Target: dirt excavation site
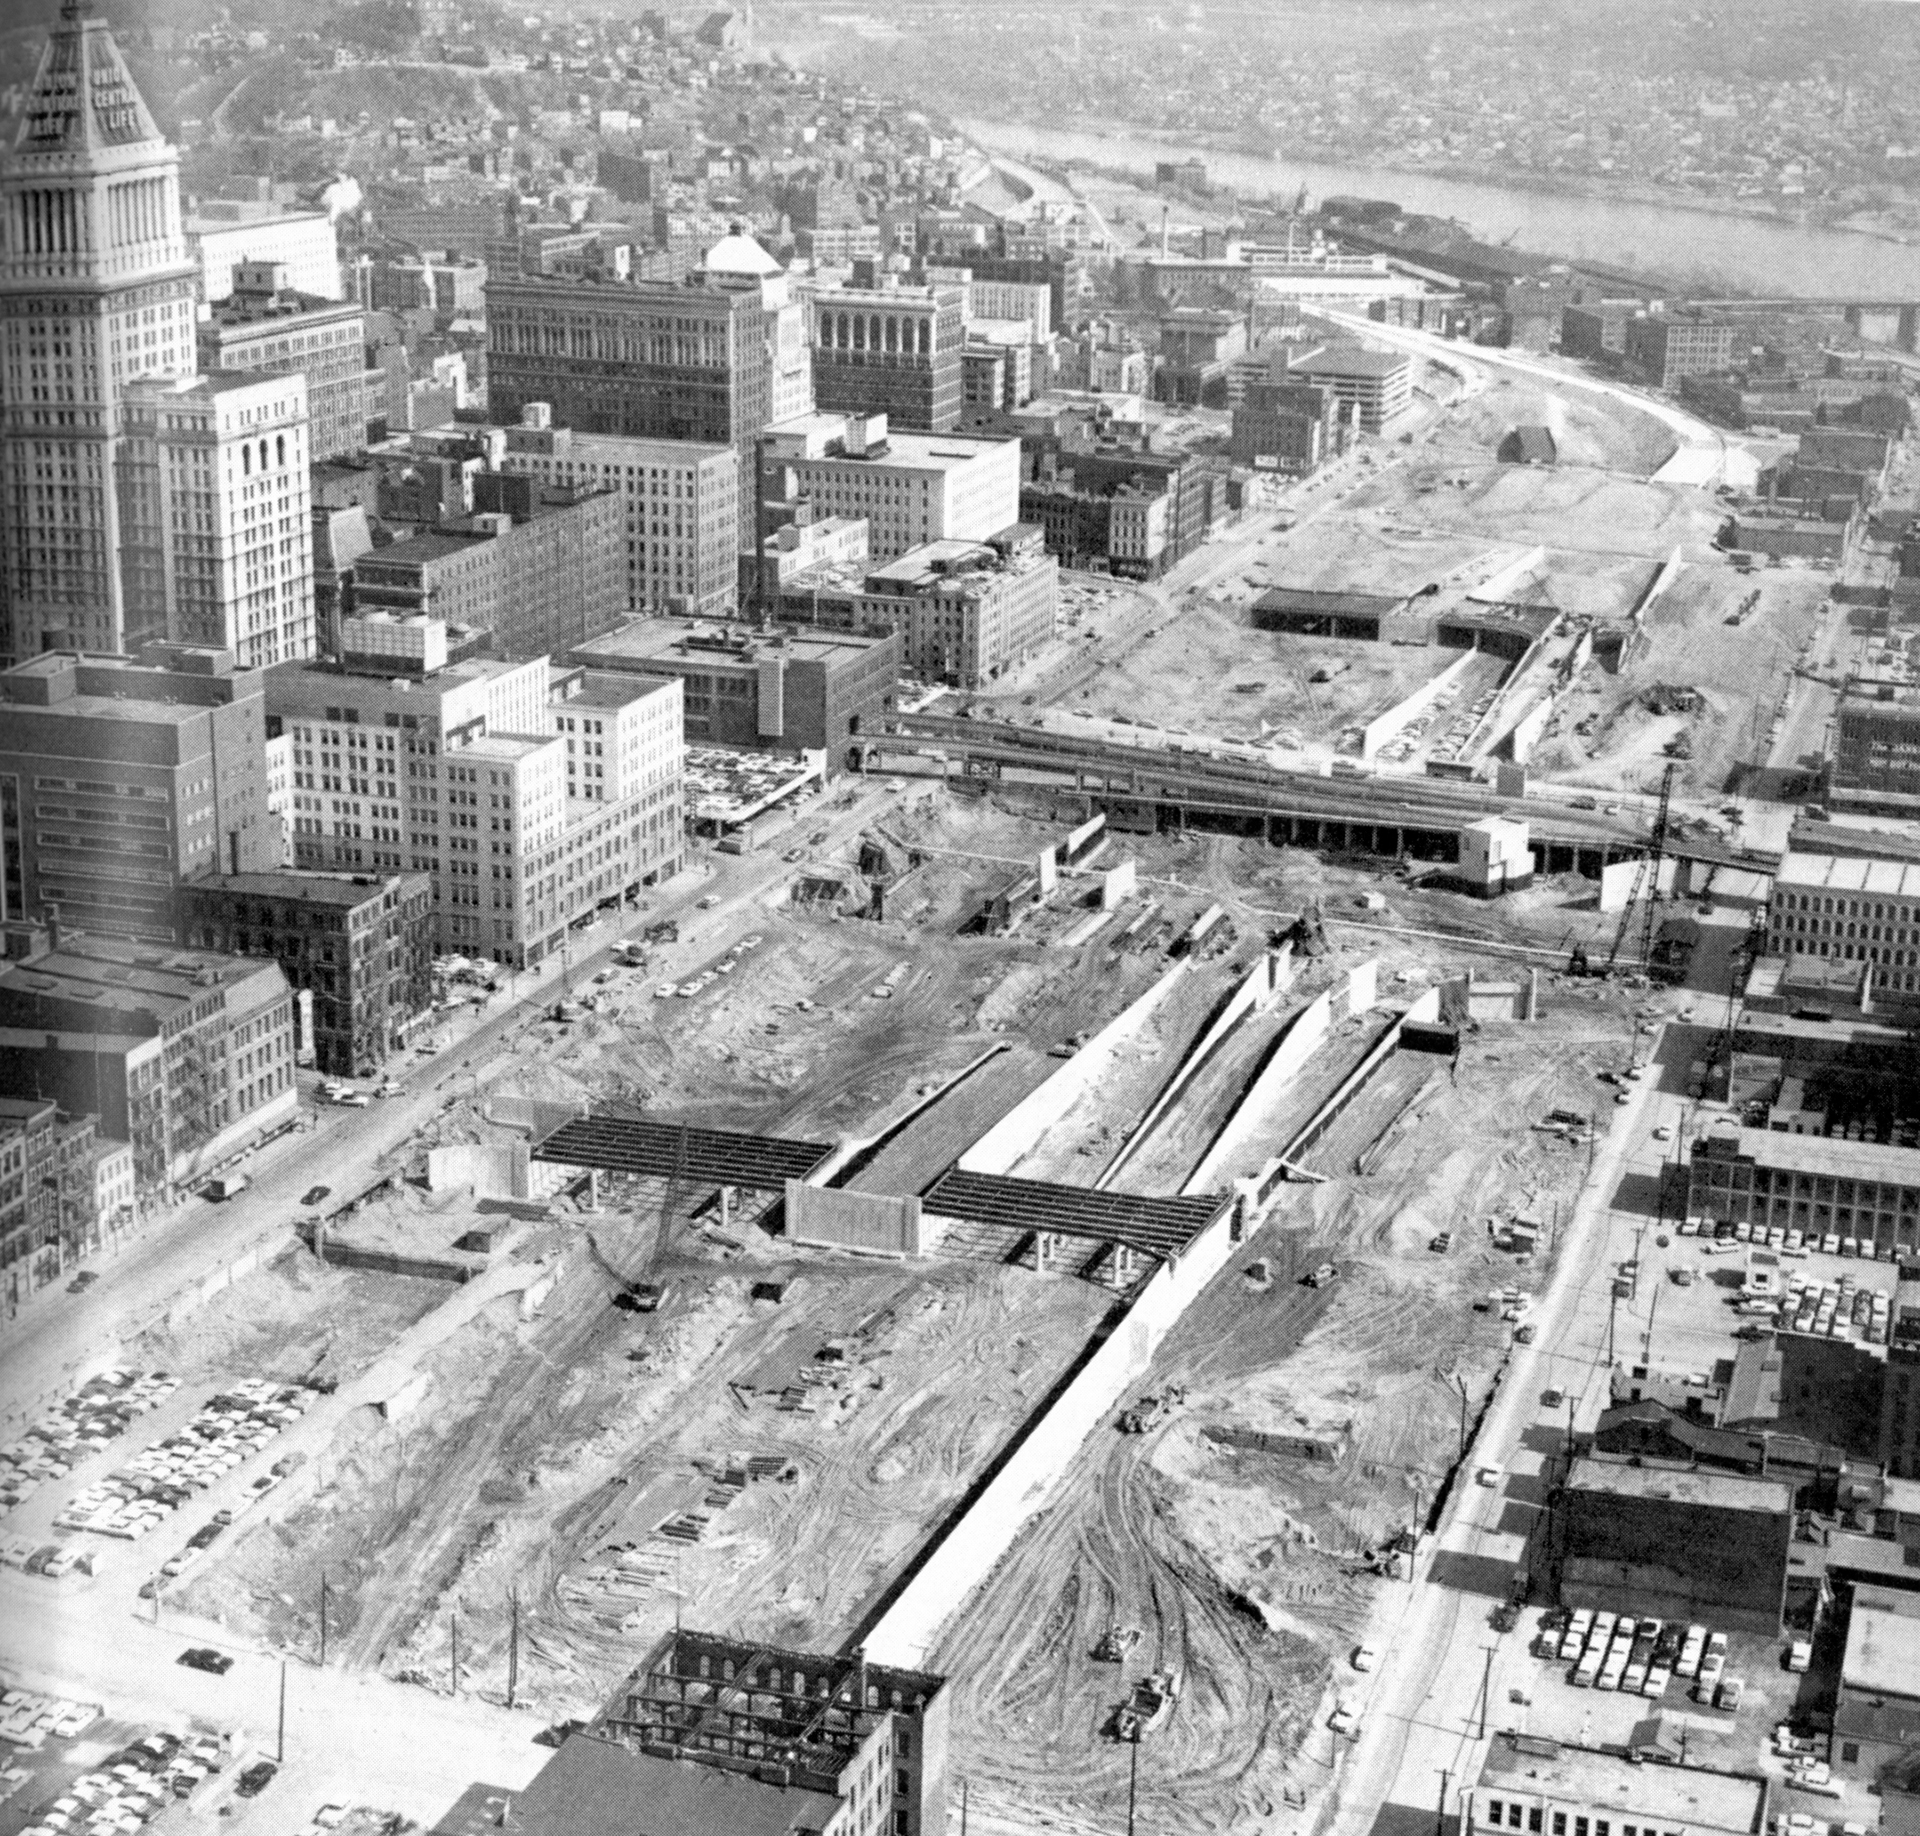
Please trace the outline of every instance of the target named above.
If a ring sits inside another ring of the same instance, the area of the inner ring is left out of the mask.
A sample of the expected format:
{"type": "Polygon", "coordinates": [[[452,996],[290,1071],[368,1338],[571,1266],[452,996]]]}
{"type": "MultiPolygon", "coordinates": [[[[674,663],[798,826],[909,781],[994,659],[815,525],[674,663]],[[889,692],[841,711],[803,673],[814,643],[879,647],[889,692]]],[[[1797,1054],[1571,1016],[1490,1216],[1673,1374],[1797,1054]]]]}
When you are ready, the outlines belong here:
{"type": "Polygon", "coordinates": [[[288,1438],[287,1477],[165,1591],[167,1607],[304,1656],[318,1655],[324,1579],[327,1661],[449,1688],[505,1700],[518,1616],[516,1700],[549,1720],[586,1714],[674,1621],[810,1650],[860,1643],[964,1506],[1122,1323],[1151,1268],[960,1220],[907,1257],[859,1256],[791,1242],[779,1193],[624,1176],[511,1203],[425,1180],[433,1149],[526,1143],[526,1101],[826,1144],[867,1142],[836,1180],[861,1193],[922,1194],[983,1140],[1082,1077],[1000,1167],[1009,1177],[1160,1199],[1267,1176],[1272,1202],[1170,1329],[1117,1407],[1062,1455],[1047,1503],[936,1628],[927,1657],[954,1689],[954,1771],[979,1807],[1046,1807],[1100,1829],[1124,1824],[1128,1752],[1108,1732],[1116,1706],[1149,1670],[1177,1672],[1179,1703],[1138,1751],[1146,1827],[1225,1831],[1278,1806],[1328,1762],[1322,1699],[1386,1589],[1390,1543],[1430,1509],[1455,1452],[1461,1397],[1483,1400],[1513,1331],[1488,1293],[1546,1285],[1554,1234],[1589,1161],[1585,1130],[1544,1125],[1551,1111],[1611,1114],[1598,1074],[1626,1061],[1634,996],[1542,972],[1537,1020],[1467,1023],[1457,1059],[1400,1038],[1409,1003],[1461,1020],[1526,971],[1496,944],[1550,950],[1605,928],[1586,883],[1552,880],[1490,907],[1366,866],[1219,837],[1121,835],[998,934],[971,921],[1067,824],[996,798],[919,788],[886,817],[889,840],[913,855],[879,922],[789,897],[836,865],[811,860],[756,905],[674,948],[674,986],[730,961],[697,995],[663,998],[655,964],[576,989],[585,1011],[531,1021],[323,1231],[324,1261],[297,1247],[127,1351],[202,1397],[247,1378],[324,1387],[288,1438]],[[1518,1216],[1540,1221],[1539,1247],[1524,1264],[1491,1233],[1518,1216]],[[1102,917],[1102,874],[1131,861],[1138,884],[1102,917]],[[1324,950],[1293,925],[1310,904],[1327,913],[1324,950]],[[1177,944],[1215,904],[1225,913],[1185,952],[1177,944]]]}

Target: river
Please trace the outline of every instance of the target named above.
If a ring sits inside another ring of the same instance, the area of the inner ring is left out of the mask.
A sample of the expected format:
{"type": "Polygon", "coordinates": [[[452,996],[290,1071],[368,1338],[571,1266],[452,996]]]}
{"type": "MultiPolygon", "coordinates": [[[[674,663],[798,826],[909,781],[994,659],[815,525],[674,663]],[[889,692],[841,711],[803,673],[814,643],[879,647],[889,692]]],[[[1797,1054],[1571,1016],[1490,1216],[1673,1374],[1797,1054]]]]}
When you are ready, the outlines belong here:
{"type": "Polygon", "coordinates": [[[1688,284],[1762,296],[1920,300],[1920,246],[1902,245],[1861,233],[1678,205],[1618,201],[1461,179],[1261,157],[1166,141],[1135,132],[1116,133],[961,120],[961,131],[981,146],[1019,160],[1074,161],[1150,175],[1157,160],[1201,158],[1213,180],[1245,196],[1292,197],[1303,185],[1317,199],[1336,194],[1392,199],[1412,212],[1460,221],[1485,239],[1533,252],[1612,266],[1688,284]]]}

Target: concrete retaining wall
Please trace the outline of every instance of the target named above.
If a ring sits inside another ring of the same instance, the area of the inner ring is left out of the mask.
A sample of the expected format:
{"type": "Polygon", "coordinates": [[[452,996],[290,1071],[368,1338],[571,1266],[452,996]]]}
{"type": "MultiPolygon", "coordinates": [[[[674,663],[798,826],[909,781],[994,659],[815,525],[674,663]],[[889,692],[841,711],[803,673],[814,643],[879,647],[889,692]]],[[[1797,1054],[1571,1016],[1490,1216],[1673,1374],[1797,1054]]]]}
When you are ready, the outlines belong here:
{"type": "Polygon", "coordinates": [[[1103,874],[1101,888],[1101,911],[1112,911],[1135,892],[1137,883],[1137,870],[1135,861],[1128,860],[1103,874]]]}
{"type": "Polygon", "coordinates": [[[526,1129],[534,1143],[544,1139],[569,1120],[583,1119],[591,1113],[586,1102],[565,1103],[509,1094],[489,1093],[483,1113],[489,1122],[502,1126],[526,1129]]]}
{"type": "Polygon", "coordinates": [[[1347,1014],[1353,1016],[1366,1012],[1378,1003],[1378,959],[1368,959],[1352,968],[1349,974],[1346,994],[1347,1014]]]}
{"type": "Polygon", "coordinates": [[[476,1197],[527,1200],[533,1196],[528,1146],[518,1143],[494,1145],[468,1143],[428,1150],[427,1162],[428,1190],[437,1191],[470,1189],[476,1197]]]}
{"type": "Polygon", "coordinates": [[[1291,979],[1291,951],[1289,946],[1282,952],[1266,951],[1234,991],[1225,1006],[1192,1049],[1095,1184],[1103,1188],[1110,1185],[1149,1136],[1166,1110],[1180,1098],[1219,1044],[1256,1008],[1268,1005],[1291,979]]]}
{"type": "Polygon", "coordinates": [[[1468,649],[1437,675],[1421,686],[1400,703],[1386,711],[1363,729],[1361,752],[1362,760],[1372,760],[1387,743],[1411,720],[1470,668],[1479,653],[1468,649]]]}
{"type": "Polygon", "coordinates": [[[959,1167],[969,1172],[1007,1174],[1048,1128],[1066,1114],[1073,1104],[1110,1074],[1118,1051],[1142,1031],[1188,970],[1186,963],[1176,963],[1151,987],[999,1121],[958,1159],[959,1167]]]}
{"type": "Polygon", "coordinates": [[[898,1197],[816,1186],[791,1178],[785,1185],[785,1232],[795,1242],[892,1257],[918,1256],[925,1253],[920,1200],[916,1195],[898,1197]]]}
{"type": "Polygon", "coordinates": [[[1085,858],[1108,824],[1105,813],[1096,813],[1070,832],[1065,842],[1062,858],[1066,864],[1076,864],[1085,858]]]}
{"type": "Polygon", "coordinates": [[[1249,1137],[1265,1125],[1264,1120],[1284,1086],[1292,1081],[1325,1038],[1331,1025],[1334,991],[1328,989],[1300,1010],[1211,1148],[1182,1190],[1197,1193],[1219,1188],[1219,1167],[1242,1152],[1249,1137]]]}
{"type": "Polygon", "coordinates": [[[1022,1528],[1055,1498],[1080,1447],[1147,1368],[1159,1343],[1234,1252],[1233,1214],[1230,1210],[1146,1281],[1116,1331],[1095,1352],[1043,1416],[1038,1418],[970,1508],[951,1524],[863,1641],[867,1657],[882,1664],[930,1667],[942,1630],[1008,1551],[1022,1528]]]}
{"type": "Polygon", "coordinates": [[[1512,759],[1517,763],[1525,763],[1547,727],[1557,704],[1556,698],[1550,695],[1516,723],[1509,736],[1509,747],[1512,759]]]}

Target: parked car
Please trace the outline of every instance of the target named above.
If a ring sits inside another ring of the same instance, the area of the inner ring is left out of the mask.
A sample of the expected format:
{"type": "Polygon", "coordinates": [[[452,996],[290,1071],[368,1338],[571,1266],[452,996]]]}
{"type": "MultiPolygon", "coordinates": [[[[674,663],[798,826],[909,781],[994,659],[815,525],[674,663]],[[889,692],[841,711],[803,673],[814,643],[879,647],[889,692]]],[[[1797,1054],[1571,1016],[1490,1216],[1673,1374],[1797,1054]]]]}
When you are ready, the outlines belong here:
{"type": "Polygon", "coordinates": [[[317,1206],[330,1195],[330,1187],[323,1185],[316,1185],[309,1188],[302,1196],[301,1205],[309,1207],[317,1206]]]}
{"type": "Polygon", "coordinates": [[[243,1798],[251,1798],[259,1794],[276,1775],[278,1767],[272,1762],[261,1760],[243,1770],[239,1775],[236,1785],[236,1793],[243,1798]]]}
{"type": "Polygon", "coordinates": [[[223,1675],[233,1666],[232,1658],[212,1648],[196,1647],[183,1651],[175,1661],[180,1665],[216,1675],[223,1675]]]}

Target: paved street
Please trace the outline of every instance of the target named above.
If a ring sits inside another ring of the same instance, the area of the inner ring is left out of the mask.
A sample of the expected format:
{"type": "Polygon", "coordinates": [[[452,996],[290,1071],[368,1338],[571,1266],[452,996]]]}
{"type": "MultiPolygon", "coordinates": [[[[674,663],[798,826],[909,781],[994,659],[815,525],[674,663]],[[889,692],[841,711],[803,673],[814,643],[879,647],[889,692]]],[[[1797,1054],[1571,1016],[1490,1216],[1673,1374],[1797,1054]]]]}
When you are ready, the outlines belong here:
{"type": "Polygon", "coordinates": [[[1565,1391],[1583,1420],[1592,1420],[1605,1393],[1611,1280],[1614,1267],[1633,1252],[1666,1148],[1648,1134],[1655,1122],[1678,1123],[1686,1106],[1683,1065],[1667,1065],[1659,1084],[1641,1082],[1626,1105],[1613,1108],[1579,1207],[1567,1225],[1559,1266],[1531,1316],[1538,1330],[1533,1346],[1516,1346],[1433,1544],[1420,1557],[1403,1622],[1368,1689],[1348,1692],[1362,1716],[1362,1735],[1345,1761],[1335,1829],[1345,1835],[1420,1827],[1478,1766],[1488,1733],[1517,1724],[1508,1700],[1510,1660],[1515,1681],[1540,1609],[1532,1607],[1509,1635],[1496,1634],[1489,1617],[1523,1558],[1545,1497],[1550,1467],[1563,1460],[1565,1413],[1546,1411],[1540,1398],[1549,1387],[1565,1391]],[[1481,1486],[1471,1475],[1491,1466],[1497,1482],[1481,1486]],[[1625,1183],[1634,1195],[1628,1206],[1613,1203],[1625,1183]]]}

